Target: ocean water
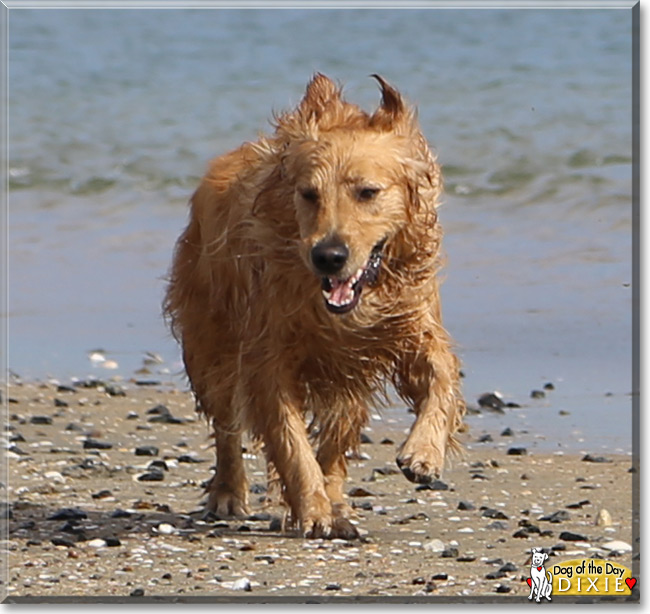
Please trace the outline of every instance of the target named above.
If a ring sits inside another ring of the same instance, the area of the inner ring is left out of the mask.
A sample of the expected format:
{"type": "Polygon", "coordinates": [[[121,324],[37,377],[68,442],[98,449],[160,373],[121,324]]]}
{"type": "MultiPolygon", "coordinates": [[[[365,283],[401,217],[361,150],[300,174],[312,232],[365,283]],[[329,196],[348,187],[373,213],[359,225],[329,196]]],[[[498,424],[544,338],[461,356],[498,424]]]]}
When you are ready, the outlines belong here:
{"type": "Polygon", "coordinates": [[[372,110],[380,97],[370,73],[381,73],[418,107],[422,129],[438,153],[447,182],[442,215],[448,261],[443,292],[444,316],[464,363],[466,396],[471,404],[483,392],[496,390],[525,406],[504,416],[471,418],[474,434],[508,425],[532,445],[591,450],[601,447],[628,451],[631,446],[632,354],[632,10],[188,10],[11,10],[9,24],[8,367],[24,378],[131,377],[149,351],[164,360],[152,370],[163,379],[181,371],[180,354],[163,321],[160,306],[173,245],[187,218],[186,203],[210,159],[270,128],[271,113],[297,104],[312,73],[319,70],[345,84],[346,97],[372,110]],[[88,359],[90,351],[101,348],[117,368],[111,371],[88,359]],[[530,400],[530,391],[552,381],[556,389],[543,400],[530,400]]]}

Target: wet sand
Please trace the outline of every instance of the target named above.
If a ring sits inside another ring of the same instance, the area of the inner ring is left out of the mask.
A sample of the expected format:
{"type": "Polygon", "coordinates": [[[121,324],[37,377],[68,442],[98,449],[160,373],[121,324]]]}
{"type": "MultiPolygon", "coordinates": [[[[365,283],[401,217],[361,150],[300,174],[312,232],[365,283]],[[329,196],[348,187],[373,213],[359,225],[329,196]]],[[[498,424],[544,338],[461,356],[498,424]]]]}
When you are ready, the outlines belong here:
{"type": "Polygon", "coordinates": [[[279,528],[282,509],[267,501],[263,456],[251,448],[246,452],[251,491],[252,516],[245,520],[223,520],[201,514],[202,483],[210,477],[214,458],[206,422],[195,414],[191,394],[156,382],[85,383],[90,387],[16,381],[8,386],[8,464],[9,482],[8,601],[51,601],[84,598],[250,600],[258,599],[341,600],[509,600],[526,597],[530,548],[550,548],[550,562],[582,557],[607,558],[633,569],[638,568],[638,546],[634,543],[632,521],[633,459],[627,455],[554,453],[521,448],[516,436],[501,435],[506,424],[493,419],[479,431],[471,429],[463,435],[465,454],[450,461],[441,482],[428,489],[409,483],[395,467],[396,448],[404,438],[404,425],[375,416],[365,433],[367,442],[360,446],[361,458],[351,458],[346,492],[359,517],[360,540],[306,540],[279,528]]]}

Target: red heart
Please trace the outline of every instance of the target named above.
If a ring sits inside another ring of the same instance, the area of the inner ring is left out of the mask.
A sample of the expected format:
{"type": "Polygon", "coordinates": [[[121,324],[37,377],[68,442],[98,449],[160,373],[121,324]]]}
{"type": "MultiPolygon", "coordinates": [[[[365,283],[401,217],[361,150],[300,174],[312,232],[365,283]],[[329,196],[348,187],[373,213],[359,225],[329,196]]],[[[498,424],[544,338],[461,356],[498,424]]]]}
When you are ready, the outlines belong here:
{"type": "Polygon", "coordinates": [[[630,590],[634,587],[637,582],[638,581],[634,578],[626,578],[625,581],[627,585],[630,590]]]}
{"type": "Polygon", "coordinates": [[[539,571],[543,570],[542,569],[541,565],[540,567],[537,567],[538,572],[539,571]]]}
{"type": "Polygon", "coordinates": [[[527,578],[526,580],[528,585],[529,585],[529,588],[532,584],[532,580],[531,578],[527,578]]]}

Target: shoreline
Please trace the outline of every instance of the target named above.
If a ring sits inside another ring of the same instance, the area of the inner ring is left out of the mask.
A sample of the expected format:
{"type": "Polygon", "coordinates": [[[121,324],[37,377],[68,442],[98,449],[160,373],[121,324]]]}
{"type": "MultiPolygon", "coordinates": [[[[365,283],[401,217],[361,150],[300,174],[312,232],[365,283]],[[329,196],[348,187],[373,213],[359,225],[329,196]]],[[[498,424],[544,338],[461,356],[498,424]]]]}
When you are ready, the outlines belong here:
{"type": "Polygon", "coordinates": [[[436,489],[418,487],[404,479],[394,463],[396,448],[404,438],[403,423],[372,420],[358,458],[350,460],[345,492],[357,513],[362,540],[305,540],[277,529],[280,507],[264,505],[266,475],[264,459],[251,447],[246,454],[253,516],[246,520],[201,518],[202,483],[210,478],[214,457],[206,421],[195,414],[191,394],[172,388],[122,382],[106,388],[34,383],[8,385],[9,440],[9,599],[166,597],[173,598],[362,598],[501,599],[527,595],[527,562],[531,547],[548,547],[552,561],[591,556],[609,558],[632,569],[638,568],[638,544],[634,543],[632,518],[634,475],[632,456],[591,451],[589,460],[577,452],[551,453],[531,448],[515,453],[508,450],[522,447],[517,437],[493,436],[493,442],[476,443],[481,431],[472,428],[462,436],[465,454],[450,461],[436,489]],[[606,546],[619,541],[635,550],[616,553],[606,546]]]}

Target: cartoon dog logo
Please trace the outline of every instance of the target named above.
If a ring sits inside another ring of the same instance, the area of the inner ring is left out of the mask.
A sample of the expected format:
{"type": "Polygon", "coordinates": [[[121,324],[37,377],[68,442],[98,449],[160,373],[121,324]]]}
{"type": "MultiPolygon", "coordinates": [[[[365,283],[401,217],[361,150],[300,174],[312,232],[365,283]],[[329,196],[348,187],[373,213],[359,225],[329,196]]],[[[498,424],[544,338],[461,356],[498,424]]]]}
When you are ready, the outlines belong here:
{"type": "Polygon", "coordinates": [[[548,554],[537,548],[533,548],[530,572],[530,577],[528,580],[531,590],[528,599],[532,601],[534,594],[536,602],[540,602],[541,597],[545,597],[549,601],[551,601],[552,583],[552,575],[544,569],[544,561],[548,559],[548,554]]]}

